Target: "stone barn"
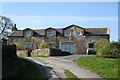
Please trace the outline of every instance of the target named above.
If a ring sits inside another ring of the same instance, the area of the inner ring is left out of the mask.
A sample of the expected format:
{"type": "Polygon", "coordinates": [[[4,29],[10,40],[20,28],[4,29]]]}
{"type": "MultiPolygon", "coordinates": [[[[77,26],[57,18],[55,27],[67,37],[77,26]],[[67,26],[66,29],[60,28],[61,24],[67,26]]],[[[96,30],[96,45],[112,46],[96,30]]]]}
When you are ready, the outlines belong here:
{"type": "Polygon", "coordinates": [[[109,28],[85,28],[75,25],[71,25],[64,28],[54,28],[50,27],[46,29],[39,29],[35,30],[28,28],[27,28],[23,30],[17,30],[16,25],[13,28],[13,32],[9,35],[8,44],[12,44],[21,43],[23,44],[23,49],[31,48],[32,49],[37,49],[38,44],[42,42],[43,41],[48,42],[51,48],[60,49],[63,51],[70,52],[72,54],[86,53],[86,48],[88,44],[92,42],[96,42],[98,40],[102,38],[108,39],[109,41],[109,28]]]}

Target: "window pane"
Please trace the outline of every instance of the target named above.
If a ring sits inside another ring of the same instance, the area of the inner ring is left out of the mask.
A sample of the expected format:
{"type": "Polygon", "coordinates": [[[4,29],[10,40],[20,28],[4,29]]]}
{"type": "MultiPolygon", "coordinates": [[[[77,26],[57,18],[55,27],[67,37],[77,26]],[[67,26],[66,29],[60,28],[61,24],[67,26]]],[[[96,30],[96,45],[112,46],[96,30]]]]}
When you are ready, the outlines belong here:
{"type": "Polygon", "coordinates": [[[69,43],[66,43],[66,51],[69,52],[70,52],[69,45],[69,43]]]}
{"type": "Polygon", "coordinates": [[[64,51],[65,51],[65,44],[62,44],[61,46],[61,50],[64,51]]]}
{"type": "Polygon", "coordinates": [[[30,36],[30,32],[26,32],[26,36],[30,36]]]}
{"type": "Polygon", "coordinates": [[[24,49],[28,48],[32,48],[32,44],[25,44],[24,47],[24,49]]]}
{"type": "Polygon", "coordinates": [[[32,46],[33,45],[29,44],[29,48],[32,48],[32,46]]]}
{"type": "Polygon", "coordinates": [[[74,44],[70,44],[70,53],[73,53],[74,51],[74,44]]]}
{"type": "Polygon", "coordinates": [[[24,48],[25,50],[28,46],[26,43],[24,46],[24,48]]]}
{"type": "Polygon", "coordinates": [[[64,32],[66,33],[64,35],[68,36],[66,35],[71,35],[70,32],[64,32]]]}
{"type": "Polygon", "coordinates": [[[72,53],[74,53],[74,44],[70,43],[65,43],[61,45],[61,50],[64,51],[72,53]]]}
{"type": "Polygon", "coordinates": [[[47,32],[48,35],[51,36],[54,34],[51,32],[47,32]]]}
{"type": "Polygon", "coordinates": [[[80,35],[80,32],[76,32],[76,35],[80,35]]]}

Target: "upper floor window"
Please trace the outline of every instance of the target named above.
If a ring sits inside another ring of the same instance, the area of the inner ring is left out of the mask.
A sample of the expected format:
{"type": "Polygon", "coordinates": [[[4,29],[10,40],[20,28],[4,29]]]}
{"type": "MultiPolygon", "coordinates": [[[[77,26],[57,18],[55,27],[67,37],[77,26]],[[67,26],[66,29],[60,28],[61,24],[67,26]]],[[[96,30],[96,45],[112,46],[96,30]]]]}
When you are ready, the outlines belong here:
{"type": "Polygon", "coordinates": [[[47,32],[48,37],[49,36],[53,36],[53,32],[47,32]]]}
{"type": "Polygon", "coordinates": [[[81,32],[76,32],[75,36],[76,35],[81,35],[81,32]]]}
{"type": "Polygon", "coordinates": [[[66,36],[70,36],[72,34],[69,32],[65,32],[64,35],[66,36]]]}
{"type": "Polygon", "coordinates": [[[26,32],[26,36],[30,36],[32,34],[30,32],[26,32]]]}

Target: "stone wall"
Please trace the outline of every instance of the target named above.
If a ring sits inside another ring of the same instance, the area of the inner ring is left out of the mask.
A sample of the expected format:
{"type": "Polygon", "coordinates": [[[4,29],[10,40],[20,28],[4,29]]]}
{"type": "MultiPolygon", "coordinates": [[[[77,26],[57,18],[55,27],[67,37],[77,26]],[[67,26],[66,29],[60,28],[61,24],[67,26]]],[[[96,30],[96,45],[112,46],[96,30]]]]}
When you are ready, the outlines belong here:
{"type": "Polygon", "coordinates": [[[43,38],[45,37],[32,37],[31,40],[32,42],[27,43],[29,42],[24,42],[24,38],[19,38],[21,39],[17,38],[12,39],[19,42],[17,43],[22,43],[23,45],[26,44],[32,44],[33,49],[37,49],[37,45],[42,41],[44,40],[49,43],[51,45],[49,46],[53,46],[50,48],[62,49],[60,47],[62,43],[64,43],[69,42],[74,44],[74,54],[82,54],[80,53],[85,54],[87,49],[88,48],[86,48],[89,42],[90,43],[92,41],[97,41],[102,38],[110,39],[107,37],[109,36],[57,36],[57,38],[51,37],[48,38],[47,36],[46,40],[43,38]],[[18,40],[22,39],[21,40],[21,41],[18,40]],[[23,39],[23,43],[22,41],[23,39]]]}
{"type": "Polygon", "coordinates": [[[46,48],[44,49],[38,49],[32,50],[31,55],[32,56],[58,56],[62,55],[60,56],[65,55],[71,55],[69,54],[71,53],[62,51],[59,49],[55,49],[51,48],[53,49],[46,48]]]}
{"type": "Polygon", "coordinates": [[[32,56],[49,56],[50,54],[50,49],[46,48],[44,49],[38,49],[32,50],[31,55],[32,56]]]}
{"type": "Polygon", "coordinates": [[[17,52],[17,56],[28,57],[28,50],[18,50],[17,52]]]}
{"type": "Polygon", "coordinates": [[[107,34],[106,36],[61,36],[57,37],[57,41],[59,41],[59,46],[58,44],[59,48],[57,49],[62,49],[60,48],[62,43],[66,43],[69,42],[74,44],[74,54],[86,54],[87,46],[89,43],[94,41],[95,42],[99,40],[100,39],[104,39],[102,38],[107,39],[108,39],[108,38],[107,34]]]}

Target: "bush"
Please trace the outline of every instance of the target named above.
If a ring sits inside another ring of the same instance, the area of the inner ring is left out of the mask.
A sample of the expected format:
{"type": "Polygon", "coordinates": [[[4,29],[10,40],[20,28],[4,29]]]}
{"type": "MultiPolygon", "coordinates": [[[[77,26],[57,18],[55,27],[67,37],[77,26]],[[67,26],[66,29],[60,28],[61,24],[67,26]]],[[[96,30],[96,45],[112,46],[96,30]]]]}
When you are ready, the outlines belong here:
{"type": "Polygon", "coordinates": [[[112,42],[110,46],[109,57],[120,57],[120,42],[112,42]]]}
{"type": "Polygon", "coordinates": [[[43,41],[38,45],[39,50],[41,48],[49,48],[49,44],[47,42],[43,41]]]}
{"type": "Polygon", "coordinates": [[[102,39],[98,40],[95,44],[94,47],[97,52],[97,56],[105,56],[108,51],[109,51],[109,47],[108,47],[110,44],[108,40],[104,39],[102,39]]]}
{"type": "Polygon", "coordinates": [[[15,43],[17,50],[22,50],[23,48],[23,44],[21,43],[15,43]]]}
{"type": "Polygon", "coordinates": [[[118,42],[114,42],[110,43],[109,41],[105,39],[100,39],[102,40],[98,40],[95,44],[94,46],[97,52],[97,56],[106,57],[120,57],[120,43],[118,42]]]}

